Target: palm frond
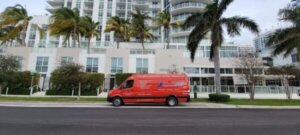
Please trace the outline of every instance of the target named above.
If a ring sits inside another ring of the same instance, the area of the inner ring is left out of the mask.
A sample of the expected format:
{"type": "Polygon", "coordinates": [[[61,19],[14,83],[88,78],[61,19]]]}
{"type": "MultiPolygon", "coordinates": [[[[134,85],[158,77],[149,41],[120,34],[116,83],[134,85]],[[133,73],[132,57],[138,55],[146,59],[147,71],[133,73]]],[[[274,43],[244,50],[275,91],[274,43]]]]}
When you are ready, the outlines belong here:
{"type": "Polygon", "coordinates": [[[246,17],[245,17],[233,16],[235,17],[225,18],[221,18],[219,22],[227,27],[227,31],[229,35],[233,37],[233,36],[240,35],[240,31],[241,31],[240,27],[246,28],[252,32],[256,34],[260,33],[259,32],[258,25],[252,20],[246,17]]]}

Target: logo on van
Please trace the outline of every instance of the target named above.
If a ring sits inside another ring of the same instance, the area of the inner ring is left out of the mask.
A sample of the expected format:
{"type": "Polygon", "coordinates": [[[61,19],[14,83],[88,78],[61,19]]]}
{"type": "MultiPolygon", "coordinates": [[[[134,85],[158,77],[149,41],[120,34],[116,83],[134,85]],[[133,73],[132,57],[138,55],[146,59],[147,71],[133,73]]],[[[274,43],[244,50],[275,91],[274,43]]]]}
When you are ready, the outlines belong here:
{"type": "Polygon", "coordinates": [[[161,82],[158,84],[158,88],[162,86],[163,86],[163,82],[161,82]]]}

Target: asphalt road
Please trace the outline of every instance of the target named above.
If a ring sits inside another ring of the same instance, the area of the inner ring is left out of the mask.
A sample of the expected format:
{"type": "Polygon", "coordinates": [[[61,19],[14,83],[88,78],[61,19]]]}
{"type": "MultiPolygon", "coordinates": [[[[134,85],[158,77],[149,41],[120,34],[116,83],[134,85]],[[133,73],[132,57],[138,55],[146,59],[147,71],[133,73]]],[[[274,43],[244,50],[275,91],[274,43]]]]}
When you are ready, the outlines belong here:
{"type": "Polygon", "coordinates": [[[119,108],[26,108],[4,107],[0,107],[0,135],[157,135],[161,134],[172,135],[185,135],[189,134],[194,135],[300,135],[300,110],[280,110],[246,109],[187,109],[171,108],[141,109],[119,108]]]}

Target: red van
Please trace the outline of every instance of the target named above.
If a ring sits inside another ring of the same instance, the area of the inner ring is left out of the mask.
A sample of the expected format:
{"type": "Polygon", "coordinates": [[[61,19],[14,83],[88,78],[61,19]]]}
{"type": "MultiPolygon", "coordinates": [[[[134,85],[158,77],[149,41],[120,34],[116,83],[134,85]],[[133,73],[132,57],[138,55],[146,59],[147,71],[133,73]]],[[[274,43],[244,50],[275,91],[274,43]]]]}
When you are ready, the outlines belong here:
{"type": "Polygon", "coordinates": [[[186,102],[190,101],[190,95],[189,80],[185,74],[136,74],[131,76],[118,87],[112,90],[108,94],[107,101],[112,103],[115,106],[120,106],[126,103],[165,103],[170,106],[175,106],[181,102],[186,102]]]}

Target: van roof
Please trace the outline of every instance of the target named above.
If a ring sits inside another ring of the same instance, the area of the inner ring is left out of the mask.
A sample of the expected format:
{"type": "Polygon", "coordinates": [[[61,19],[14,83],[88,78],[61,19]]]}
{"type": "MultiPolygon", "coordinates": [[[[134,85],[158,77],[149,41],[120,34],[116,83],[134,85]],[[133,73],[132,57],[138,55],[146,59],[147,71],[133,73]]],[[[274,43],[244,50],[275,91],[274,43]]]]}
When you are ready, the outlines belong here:
{"type": "Polygon", "coordinates": [[[177,78],[180,77],[178,78],[183,77],[187,77],[186,74],[135,74],[130,77],[132,78],[162,78],[169,77],[167,78],[173,77],[177,78]]]}

